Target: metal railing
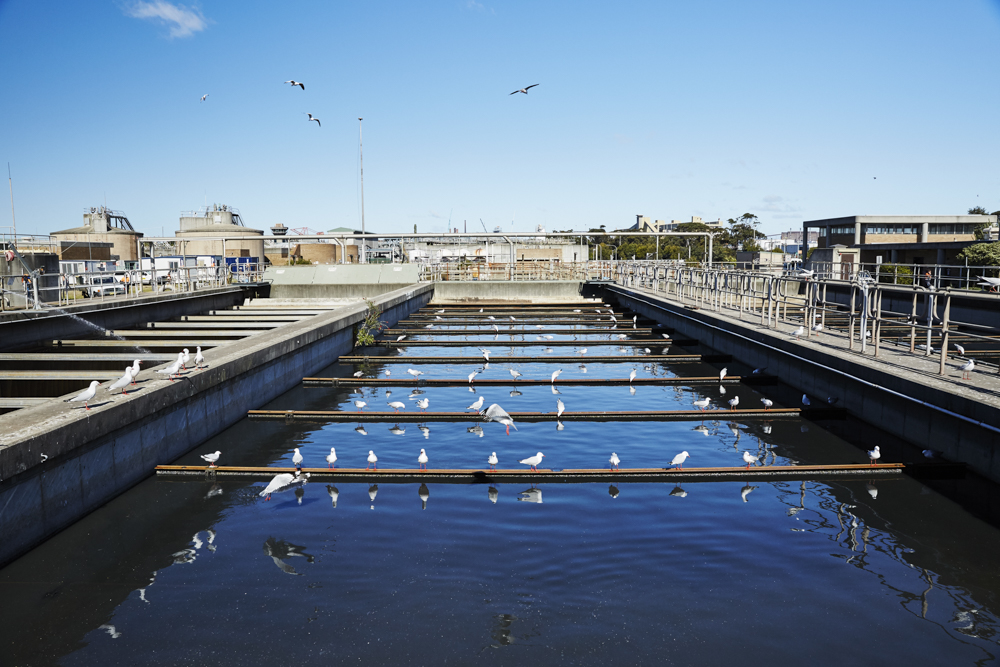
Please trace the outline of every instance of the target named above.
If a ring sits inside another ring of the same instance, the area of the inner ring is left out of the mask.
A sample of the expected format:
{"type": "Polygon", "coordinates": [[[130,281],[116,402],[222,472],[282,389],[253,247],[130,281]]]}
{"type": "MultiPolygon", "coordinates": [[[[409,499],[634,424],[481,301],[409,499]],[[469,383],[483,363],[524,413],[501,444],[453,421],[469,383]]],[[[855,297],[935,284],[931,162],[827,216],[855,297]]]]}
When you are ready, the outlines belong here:
{"type": "Polygon", "coordinates": [[[229,284],[247,284],[261,282],[263,278],[263,266],[244,263],[218,266],[179,267],[170,269],[112,270],[54,274],[25,272],[0,275],[0,311],[6,310],[41,309],[74,305],[94,300],[103,301],[118,298],[133,298],[145,294],[195,292],[199,290],[222,287],[229,284]]]}
{"type": "Polygon", "coordinates": [[[552,260],[540,260],[538,261],[493,262],[449,262],[419,263],[419,280],[424,281],[522,281],[593,280],[599,278],[599,272],[596,267],[597,262],[577,262],[571,263],[552,260]]]}
{"type": "Polygon", "coordinates": [[[844,337],[824,336],[823,342],[877,357],[887,344],[895,345],[894,349],[927,358],[938,356],[938,374],[945,374],[947,358],[958,351],[963,360],[973,359],[977,364],[995,367],[1000,359],[1000,328],[988,324],[960,321],[952,316],[953,299],[971,300],[974,308],[1000,313],[1000,294],[976,291],[881,283],[865,271],[858,271],[847,281],[797,273],[784,274],[728,269],[668,266],[658,262],[613,262],[610,270],[616,284],[663,295],[686,305],[718,312],[728,311],[743,320],[750,320],[765,328],[793,327],[784,331],[796,337],[807,338],[840,331],[844,337]],[[841,303],[829,298],[830,287],[849,290],[849,303],[841,303]],[[894,311],[885,303],[887,296],[893,303],[909,305],[908,312],[894,311]],[[967,345],[977,349],[962,350],[967,345]]]}

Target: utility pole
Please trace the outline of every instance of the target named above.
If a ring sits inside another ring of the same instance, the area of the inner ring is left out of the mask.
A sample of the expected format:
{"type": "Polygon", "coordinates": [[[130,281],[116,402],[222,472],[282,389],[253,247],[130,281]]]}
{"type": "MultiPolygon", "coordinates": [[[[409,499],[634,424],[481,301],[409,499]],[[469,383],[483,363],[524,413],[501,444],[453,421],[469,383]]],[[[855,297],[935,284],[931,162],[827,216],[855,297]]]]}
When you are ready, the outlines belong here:
{"type": "Polygon", "coordinates": [[[361,210],[362,232],[362,238],[360,252],[360,263],[366,263],[365,240],[364,194],[363,185],[363,149],[362,122],[363,118],[359,117],[359,144],[360,166],[361,192],[361,210]]]}
{"type": "Polygon", "coordinates": [[[13,234],[13,239],[16,244],[16,220],[14,210],[14,203],[12,189],[12,182],[10,169],[9,162],[8,163],[9,184],[10,192],[12,214],[13,234]]]}

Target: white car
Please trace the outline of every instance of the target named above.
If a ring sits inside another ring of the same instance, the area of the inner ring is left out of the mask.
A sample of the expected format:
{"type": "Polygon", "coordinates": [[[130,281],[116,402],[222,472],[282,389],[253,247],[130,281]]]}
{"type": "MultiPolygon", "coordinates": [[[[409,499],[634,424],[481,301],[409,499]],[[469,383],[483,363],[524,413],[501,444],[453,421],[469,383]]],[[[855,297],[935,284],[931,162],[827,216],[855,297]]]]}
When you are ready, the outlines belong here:
{"type": "Polygon", "coordinates": [[[112,296],[120,294],[123,295],[127,292],[124,285],[117,281],[111,276],[93,276],[85,280],[83,290],[86,296],[112,296]]]}

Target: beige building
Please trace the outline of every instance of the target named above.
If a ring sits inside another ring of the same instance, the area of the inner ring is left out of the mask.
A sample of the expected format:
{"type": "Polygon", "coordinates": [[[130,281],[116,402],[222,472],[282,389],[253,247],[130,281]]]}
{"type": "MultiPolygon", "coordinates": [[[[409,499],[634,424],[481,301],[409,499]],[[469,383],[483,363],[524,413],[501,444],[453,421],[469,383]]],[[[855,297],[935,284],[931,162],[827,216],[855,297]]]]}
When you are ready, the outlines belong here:
{"type": "Polygon", "coordinates": [[[110,247],[106,260],[138,261],[138,248],[137,241],[143,237],[142,233],[136,232],[123,212],[110,210],[105,207],[97,207],[86,210],[83,216],[85,222],[82,226],[51,233],[51,237],[59,243],[61,253],[70,252],[77,245],[84,247],[92,244],[94,248],[103,247],[110,247]]]}
{"type": "Polygon", "coordinates": [[[183,239],[184,243],[179,245],[177,253],[187,255],[212,255],[228,257],[245,257],[256,258],[255,262],[264,262],[264,250],[263,231],[246,227],[243,222],[238,211],[230,206],[214,204],[201,210],[181,213],[180,228],[174,235],[179,239],[183,239]],[[218,237],[230,237],[223,241],[218,237]]]}

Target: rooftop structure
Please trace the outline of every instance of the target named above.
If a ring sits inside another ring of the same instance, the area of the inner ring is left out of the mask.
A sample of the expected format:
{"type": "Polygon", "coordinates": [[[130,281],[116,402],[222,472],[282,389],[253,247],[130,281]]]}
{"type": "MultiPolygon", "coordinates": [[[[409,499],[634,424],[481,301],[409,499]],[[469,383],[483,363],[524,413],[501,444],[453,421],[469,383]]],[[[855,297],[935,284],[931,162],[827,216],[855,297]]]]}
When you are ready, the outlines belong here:
{"type": "Polygon", "coordinates": [[[81,226],[51,233],[52,238],[67,250],[75,245],[84,246],[107,247],[103,244],[110,244],[110,251],[106,259],[129,261],[136,261],[138,257],[137,241],[143,237],[142,233],[135,231],[129,220],[122,211],[116,211],[103,206],[86,208],[83,215],[84,222],[81,226]]]}
{"type": "Polygon", "coordinates": [[[214,204],[195,211],[181,212],[180,229],[174,234],[177,238],[185,240],[183,255],[212,255],[230,257],[250,257],[252,262],[263,262],[264,254],[263,231],[246,227],[237,209],[227,205],[214,204]],[[246,240],[229,239],[225,241],[216,239],[223,236],[232,237],[246,237],[246,240]]]}

